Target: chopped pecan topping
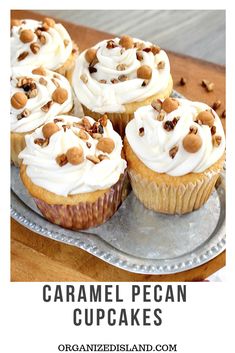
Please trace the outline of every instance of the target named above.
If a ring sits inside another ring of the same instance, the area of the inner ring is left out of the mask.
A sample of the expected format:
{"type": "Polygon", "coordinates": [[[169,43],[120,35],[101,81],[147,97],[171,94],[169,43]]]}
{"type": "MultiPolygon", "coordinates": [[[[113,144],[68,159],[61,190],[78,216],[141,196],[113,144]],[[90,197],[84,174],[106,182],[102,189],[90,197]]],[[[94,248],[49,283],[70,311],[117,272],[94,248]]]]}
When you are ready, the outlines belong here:
{"type": "Polygon", "coordinates": [[[89,120],[85,117],[82,119],[82,123],[86,130],[90,130],[92,126],[89,120]]]}
{"type": "Polygon", "coordinates": [[[142,83],[141,86],[143,87],[147,86],[150,80],[145,79],[142,83]]]}
{"type": "Polygon", "coordinates": [[[64,122],[64,119],[60,118],[55,118],[54,121],[54,123],[63,122],[64,122]]]}
{"type": "Polygon", "coordinates": [[[34,140],[34,143],[42,147],[46,147],[49,143],[49,139],[37,138],[34,140]]]}
{"type": "Polygon", "coordinates": [[[109,160],[109,157],[107,155],[101,154],[99,155],[98,156],[99,160],[101,161],[105,160],[109,160]]]}
{"type": "Polygon", "coordinates": [[[219,100],[215,101],[212,105],[212,109],[216,111],[221,105],[221,101],[219,100]]]}
{"type": "Polygon", "coordinates": [[[105,114],[97,121],[104,127],[108,126],[107,125],[108,118],[106,114],[105,114]]]}
{"type": "Polygon", "coordinates": [[[95,164],[96,164],[100,163],[100,159],[98,157],[94,155],[87,155],[86,158],[88,160],[95,164]]]}
{"type": "Polygon", "coordinates": [[[90,73],[91,74],[97,72],[97,69],[95,67],[91,66],[89,66],[88,69],[90,73]]]}
{"type": "Polygon", "coordinates": [[[186,83],[187,82],[185,78],[183,77],[182,76],[179,82],[181,86],[184,86],[186,83]]]}
{"type": "Polygon", "coordinates": [[[168,131],[168,132],[173,130],[175,125],[174,125],[172,121],[167,120],[167,122],[166,120],[163,124],[163,128],[168,131]]]}
{"type": "Polygon", "coordinates": [[[28,55],[29,53],[26,51],[22,52],[18,57],[17,60],[20,61],[24,60],[28,55]]]}
{"type": "Polygon", "coordinates": [[[204,79],[201,81],[201,85],[209,92],[214,90],[214,83],[209,81],[209,80],[204,79]]]}
{"type": "Polygon", "coordinates": [[[107,82],[107,80],[102,79],[98,81],[101,83],[104,84],[108,83],[107,82]]]}
{"type": "Polygon", "coordinates": [[[164,61],[160,61],[157,66],[158,69],[161,70],[159,69],[164,69],[165,67],[165,62],[164,61]]]}
{"type": "Polygon", "coordinates": [[[173,160],[175,156],[178,151],[179,148],[177,147],[179,146],[175,146],[171,148],[169,152],[170,157],[171,157],[173,160]]]}
{"type": "Polygon", "coordinates": [[[28,109],[24,109],[21,113],[17,115],[17,119],[20,120],[23,118],[28,117],[30,115],[30,111],[28,109]]]}
{"type": "Polygon", "coordinates": [[[119,80],[115,78],[113,78],[112,80],[111,78],[111,83],[115,84],[119,83],[119,80]]]}
{"type": "Polygon", "coordinates": [[[68,128],[69,130],[71,126],[69,124],[66,124],[62,125],[62,127],[64,131],[65,133],[68,128]]]}
{"type": "Polygon", "coordinates": [[[189,130],[189,133],[197,134],[198,130],[199,129],[195,126],[191,126],[189,130]]]}
{"type": "Polygon", "coordinates": [[[157,100],[152,101],[151,105],[156,111],[160,112],[162,107],[162,101],[159,99],[155,99],[157,100]]]}
{"type": "Polygon", "coordinates": [[[212,138],[212,142],[214,147],[219,147],[221,143],[222,139],[222,137],[218,135],[214,135],[212,138]]]}
{"type": "Polygon", "coordinates": [[[111,49],[115,48],[116,46],[117,48],[117,44],[113,41],[115,40],[108,40],[106,46],[106,48],[111,49]]]}
{"type": "Polygon", "coordinates": [[[83,140],[88,140],[89,139],[89,135],[83,130],[79,130],[78,135],[78,137],[82,139],[83,140]]]}
{"type": "Polygon", "coordinates": [[[143,48],[143,51],[148,53],[151,52],[151,48],[149,47],[145,47],[147,48],[143,48]]]}
{"type": "Polygon", "coordinates": [[[60,85],[58,81],[54,78],[51,78],[51,80],[53,83],[57,88],[61,86],[60,85]]]}
{"type": "Polygon", "coordinates": [[[90,150],[91,146],[91,143],[90,142],[86,142],[87,149],[88,147],[90,150]]]}
{"type": "Polygon", "coordinates": [[[53,103],[52,99],[51,101],[49,101],[41,107],[41,110],[44,112],[48,112],[51,107],[53,103]]]}
{"type": "Polygon", "coordinates": [[[134,48],[136,48],[139,52],[139,50],[143,50],[144,48],[144,43],[142,42],[135,42],[134,44],[134,48]]]}
{"type": "Polygon", "coordinates": [[[116,68],[118,71],[122,71],[126,70],[126,65],[124,64],[118,64],[116,68]]]}
{"type": "Polygon", "coordinates": [[[38,43],[34,42],[35,43],[31,43],[30,46],[30,50],[31,50],[33,54],[37,54],[40,50],[40,45],[38,43]]]}
{"type": "Polygon", "coordinates": [[[154,55],[158,54],[161,50],[161,48],[159,46],[155,45],[154,44],[151,48],[151,50],[153,54],[154,55]]]}
{"type": "Polygon", "coordinates": [[[216,126],[212,126],[211,129],[211,135],[215,135],[216,131],[216,126]]]}
{"type": "Polygon", "coordinates": [[[129,80],[127,79],[129,78],[125,75],[120,75],[119,77],[118,75],[118,80],[122,82],[129,80]]]}
{"type": "Polygon", "coordinates": [[[64,46],[67,47],[70,41],[67,39],[65,39],[64,42],[64,46]]]}
{"type": "Polygon", "coordinates": [[[58,155],[56,158],[56,161],[59,166],[61,167],[67,164],[68,162],[68,160],[66,154],[60,154],[62,155],[58,155]]]}
{"type": "Polygon", "coordinates": [[[222,118],[226,118],[226,110],[224,110],[221,115],[222,118]]]}
{"type": "Polygon", "coordinates": [[[98,140],[98,139],[102,138],[102,134],[98,133],[93,133],[92,136],[93,138],[98,140]]]}
{"type": "Polygon", "coordinates": [[[40,77],[39,82],[41,84],[45,86],[47,86],[47,80],[46,80],[42,77],[40,77]]]}
{"type": "Polygon", "coordinates": [[[80,78],[85,85],[88,81],[88,78],[86,74],[82,74],[80,77],[80,78]]]}
{"type": "Polygon", "coordinates": [[[159,121],[163,121],[165,117],[165,113],[162,109],[160,112],[156,117],[157,120],[159,121]]]}
{"type": "Polygon", "coordinates": [[[139,130],[139,136],[142,136],[140,137],[144,136],[144,127],[140,127],[139,130]]]}
{"type": "Polygon", "coordinates": [[[137,60],[142,61],[143,59],[143,55],[142,51],[137,51],[136,54],[137,60]]]}
{"type": "Polygon", "coordinates": [[[36,88],[32,90],[30,90],[27,92],[26,93],[26,94],[28,98],[32,98],[36,97],[38,92],[36,88]]]}

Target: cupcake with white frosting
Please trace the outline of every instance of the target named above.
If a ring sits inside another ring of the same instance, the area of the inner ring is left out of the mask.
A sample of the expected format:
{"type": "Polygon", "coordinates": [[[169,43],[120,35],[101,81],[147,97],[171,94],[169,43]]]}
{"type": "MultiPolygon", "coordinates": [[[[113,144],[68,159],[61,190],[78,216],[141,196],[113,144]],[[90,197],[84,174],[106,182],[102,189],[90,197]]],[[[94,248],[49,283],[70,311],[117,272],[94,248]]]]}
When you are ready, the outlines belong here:
{"type": "Polygon", "coordinates": [[[126,126],[126,136],[124,146],[132,188],[137,197],[146,207],[162,213],[177,214],[183,214],[199,208],[207,201],[212,192],[223,166],[225,154],[225,140],[224,131],[217,113],[204,103],[194,102],[184,99],[168,99],[153,101],[151,105],[138,109],[133,120],[126,126]]]}
{"type": "Polygon", "coordinates": [[[44,125],[31,134],[26,136],[26,148],[19,154],[23,161],[20,168],[21,178],[25,186],[34,199],[42,214],[51,222],[70,229],[84,229],[102,224],[114,214],[122,201],[124,180],[126,173],[126,161],[121,157],[122,147],[122,141],[119,135],[113,130],[111,122],[104,115],[98,123],[89,117],[79,118],[66,115],[60,115],[44,125]]]}
{"type": "Polygon", "coordinates": [[[72,89],[67,79],[63,76],[52,71],[41,68],[32,69],[16,67],[12,69],[11,84],[11,108],[10,112],[11,126],[11,160],[17,167],[20,162],[18,155],[25,146],[25,135],[32,132],[43,124],[52,117],[57,115],[71,112],[73,105],[72,89]]]}
{"type": "Polygon", "coordinates": [[[45,20],[39,21],[29,19],[19,20],[11,20],[11,67],[20,66],[29,66],[33,68],[41,66],[59,73],[65,76],[70,80],[74,67],[76,58],[78,54],[78,49],[75,43],[73,43],[69,34],[63,25],[55,22],[52,18],[45,18],[45,20]]]}
{"type": "Polygon", "coordinates": [[[72,81],[76,96],[81,103],[85,114],[89,115],[98,120],[102,114],[106,113],[112,122],[115,130],[124,135],[125,125],[133,118],[133,114],[137,108],[147,105],[154,99],[168,97],[171,93],[173,84],[170,72],[170,66],[168,57],[165,51],[149,42],[144,41],[126,36],[119,38],[105,40],[86,50],[80,54],[77,60],[72,81]]]}

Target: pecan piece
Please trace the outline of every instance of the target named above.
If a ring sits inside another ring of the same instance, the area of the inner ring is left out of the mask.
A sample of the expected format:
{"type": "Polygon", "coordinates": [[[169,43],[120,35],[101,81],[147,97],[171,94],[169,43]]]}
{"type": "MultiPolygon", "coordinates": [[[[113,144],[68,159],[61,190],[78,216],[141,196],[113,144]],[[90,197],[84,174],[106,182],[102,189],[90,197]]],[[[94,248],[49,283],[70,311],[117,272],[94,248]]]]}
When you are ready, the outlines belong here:
{"type": "Polygon", "coordinates": [[[51,107],[53,103],[52,99],[51,101],[49,101],[41,107],[41,110],[44,112],[48,112],[51,107]]]}
{"type": "Polygon", "coordinates": [[[178,151],[179,147],[178,149],[178,146],[176,146],[172,147],[169,151],[169,154],[172,159],[174,159],[175,156],[178,151]]]}
{"type": "Polygon", "coordinates": [[[68,162],[68,160],[66,154],[60,154],[62,155],[58,155],[56,158],[56,163],[61,167],[67,164],[68,162]]]}
{"type": "Polygon", "coordinates": [[[94,155],[87,155],[86,158],[88,160],[95,164],[101,163],[100,162],[100,161],[98,157],[94,155]]]}

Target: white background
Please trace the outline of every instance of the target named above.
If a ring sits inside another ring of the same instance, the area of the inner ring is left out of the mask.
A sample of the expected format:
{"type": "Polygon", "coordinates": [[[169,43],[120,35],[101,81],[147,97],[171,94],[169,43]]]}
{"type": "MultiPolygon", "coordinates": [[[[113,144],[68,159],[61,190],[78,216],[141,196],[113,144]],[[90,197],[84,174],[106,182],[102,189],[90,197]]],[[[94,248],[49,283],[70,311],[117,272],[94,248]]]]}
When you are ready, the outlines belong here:
{"type": "MultiPolygon", "coordinates": [[[[234,351],[232,344],[232,333],[234,336],[234,290],[233,286],[235,275],[234,270],[235,244],[234,201],[235,197],[234,184],[235,180],[234,151],[235,130],[234,125],[235,118],[234,85],[235,74],[234,69],[235,63],[234,52],[235,14],[229,2],[213,1],[213,8],[225,8],[227,2],[227,86],[227,181],[228,185],[227,210],[227,232],[228,236],[227,267],[227,283],[187,283],[187,303],[178,304],[174,303],[161,304],[163,323],[160,327],[100,327],[74,327],[72,321],[72,313],[77,304],[47,304],[42,301],[42,283],[10,283],[10,232],[9,223],[10,189],[9,116],[9,13],[10,8],[40,9],[56,9],[60,3],[60,9],[82,8],[81,2],[65,0],[65,2],[53,1],[43,1],[39,2],[25,1],[6,1],[0,12],[1,36],[1,49],[0,53],[1,65],[1,113],[0,146],[1,156],[0,170],[1,174],[0,209],[1,230],[0,241],[0,273],[1,281],[0,300],[1,308],[0,317],[2,325],[1,334],[0,351],[6,353],[10,352],[35,353],[41,352],[48,353],[58,352],[57,347],[59,343],[153,343],[178,343],[178,353],[229,353],[234,351]]],[[[144,1],[142,7],[150,9],[157,6],[162,9],[175,9],[175,1],[161,3],[144,1]]],[[[206,9],[211,8],[210,1],[197,1],[197,8],[206,9]]],[[[177,1],[177,9],[189,9],[189,2],[177,1]]],[[[85,8],[97,8],[99,3],[90,1],[85,3],[85,8]]],[[[100,8],[111,8],[111,4],[99,1],[100,8]]],[[[122,293],[129,293],[128,284],[122,283],[122,293]]],[[[125,1],[120,1],[115,5],[120,9],[125,7],[125,1]]],[[[134,2],[128,7],[140,8],[140,3],[134,2]]],[[[160,306],[153,303],[153,307],[160,306]]]]}

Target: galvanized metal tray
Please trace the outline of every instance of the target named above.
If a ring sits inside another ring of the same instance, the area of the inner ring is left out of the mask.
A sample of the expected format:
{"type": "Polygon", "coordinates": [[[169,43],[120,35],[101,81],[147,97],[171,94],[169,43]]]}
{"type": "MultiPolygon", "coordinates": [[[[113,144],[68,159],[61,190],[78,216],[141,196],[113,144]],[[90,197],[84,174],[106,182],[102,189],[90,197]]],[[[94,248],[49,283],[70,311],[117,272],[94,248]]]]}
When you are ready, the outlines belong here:
{"type": "MultiPolygon", "coordinates": [[[[209,261],[225,250],[225,177],[222,173],[214,191],[208,201],[201,209],[185,215],[177,216],[159,214],[146,209],[136,198],[132,191],[113,217],[101,226],[84,231],[73,231],[62,228],[45,220],[38,210],[34,202],[25,189],[20,179],[18,168],[11,166],[11,216],[17,221],[34,232],[49,238],[78,247],[115,266],[131,272],[146,274],[167,274],[180,272],[191,269],[209,261]]],[[[175,91],[174,96],[180,96],[175,91]]]]}

